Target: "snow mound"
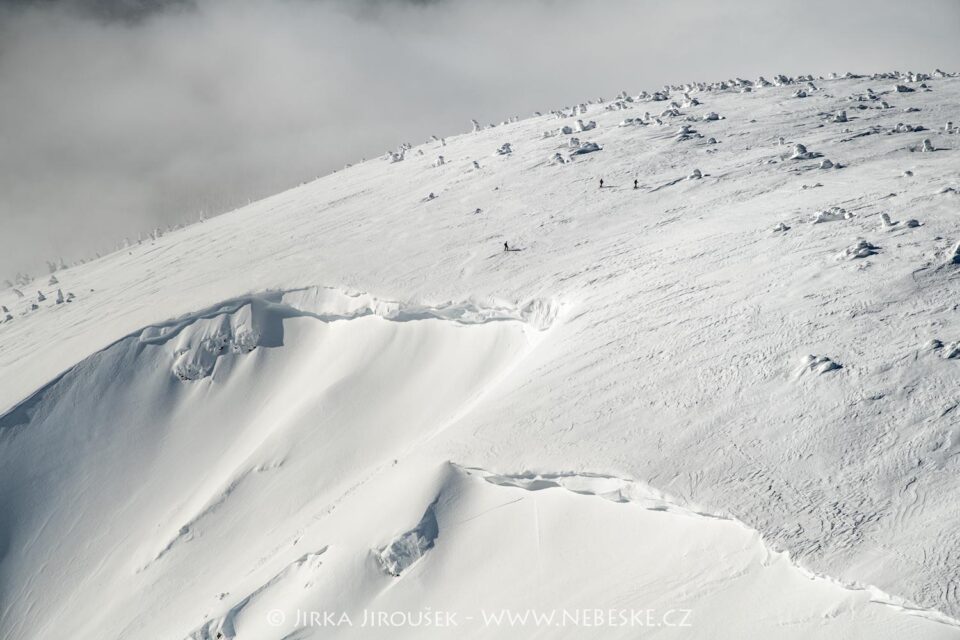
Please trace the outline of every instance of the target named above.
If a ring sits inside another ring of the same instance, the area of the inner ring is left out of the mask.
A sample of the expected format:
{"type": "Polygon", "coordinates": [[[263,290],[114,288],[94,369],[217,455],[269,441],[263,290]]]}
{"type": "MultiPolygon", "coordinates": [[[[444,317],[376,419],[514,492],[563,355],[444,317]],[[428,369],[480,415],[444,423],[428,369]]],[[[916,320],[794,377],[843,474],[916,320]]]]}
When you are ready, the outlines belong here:
{"type": "Polygon", "coordinates": [[[808,374],[822,375],[822,374],[841,369],[841,365],[826,356],[807,355],[803,357],[800,364],[796,370],[796,376],[799,377],[808,374]]]}

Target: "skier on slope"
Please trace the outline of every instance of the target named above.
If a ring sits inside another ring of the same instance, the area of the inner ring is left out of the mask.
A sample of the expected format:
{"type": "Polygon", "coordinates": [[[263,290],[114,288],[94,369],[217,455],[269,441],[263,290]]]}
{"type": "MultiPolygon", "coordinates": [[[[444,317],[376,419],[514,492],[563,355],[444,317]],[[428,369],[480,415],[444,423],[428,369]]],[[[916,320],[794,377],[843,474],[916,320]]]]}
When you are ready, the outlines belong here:
{"type": "Polygon", "coordinates": [[[504,244],[504,251],[508,251],[510,250],[509,247],[508,242],[505,241],[504,244]]]}
{"type": "Polygon", "coordinates": [[[634,185],[633,187],[634,189],[638,189],[638,181],[636,178],[634,181],[634,185]]]}
{"type": "Polygon", "coordinates": [[[604,185],[604,181],[603,178],[600,178],[599,183],[599,187],[602,189],[604,185]]]}

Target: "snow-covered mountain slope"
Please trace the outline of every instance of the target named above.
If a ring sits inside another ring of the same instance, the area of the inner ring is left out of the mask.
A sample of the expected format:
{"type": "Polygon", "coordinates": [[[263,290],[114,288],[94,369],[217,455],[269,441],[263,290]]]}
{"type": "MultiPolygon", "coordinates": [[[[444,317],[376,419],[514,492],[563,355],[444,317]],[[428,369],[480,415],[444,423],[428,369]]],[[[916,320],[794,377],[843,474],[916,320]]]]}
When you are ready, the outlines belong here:
{"type": "Polygon", "coordinates": [[[473,637],[637,637],[636,626],[496,625],[481,615],[502,610],[649,610],[664,626],[642,629],[649,637],[960,637],[960,383],[957,242],[960,238],[960,135],[944,123],[960,120],[960,77],[822,79],[775,86],[690,86],[513,122],[399,151],[93,262],[0,295],[11,317],[0,326],[0,629],[3,638],[180,638],[473,637]],[[457,629],[361,629],[362,611],[418,611],[425,607],[459,613],[457,629]],[[306,626],[296,618],[303,611],[347,612],[356,626],[306,626]],[[57,288],[76,297],[57,304],[57,288]]]}

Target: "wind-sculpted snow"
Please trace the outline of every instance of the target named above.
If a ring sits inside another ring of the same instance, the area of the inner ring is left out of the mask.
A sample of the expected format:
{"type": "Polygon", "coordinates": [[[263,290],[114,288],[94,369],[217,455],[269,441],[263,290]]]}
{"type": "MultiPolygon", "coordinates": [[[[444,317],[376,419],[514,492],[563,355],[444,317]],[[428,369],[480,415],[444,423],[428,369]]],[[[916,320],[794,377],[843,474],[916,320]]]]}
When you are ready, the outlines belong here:
{"type": "Polygon", "coordinates": [[[299,573],[253,598],[233,617],[238,638],[274,638],[263,620],[272,607],[327,606],[355,612],[366,604],[424,606],[436,594],[450,594],[446,605],[508,605],[543,592],[536,605],[574,603],[573,593],[608,585],[614,575],[621,586],[589,594],[605,607],[623,593],[664,604],[681,590],[713,594],[725,608],[704,605],[699,632],[731,637],[958,637],[953,626],[909,627],[915,619],[841,587],[868,584],[918,608],[960,617],[960,76],[896,72],[823,78],[768,75],[621,93],[611,101],[545,106],[536,116],[412,144],[195,226],[155,234],[101,259],[0,288],[0,636],[11,639],[184,637],[207,628],[305,554],[327,549],[296,589],[299,573]],[[545,492],[495,485],[457,471],[449,485],[464,488],[463,499],[423,475],[449,459],[491,470],[566,469],[573,477],[631,478],[671,496],[666,515],[683,518],[689,531],[631,519],[665,514],[628,504],[577,495],[540,473],[545,492]],[[778,567],[774,574],[693,549],[751,549],[778,567]],[[797,568],[836,579],[839,591],[820,599],[820,581],[794,581],[797,568]],[[774,607],[790,624],[763,626],[773,618],[745,605],[778,594],[774,607]],[[437,537],[411,535],[436,500],[437,537]],[[389,575],[376,555],[385,550],[400,576],[389,575]],[[698,572],[673,570],[683,558],[696,558],[698,572]],[[725,537],[721,525],[765,541],[725,537]],[[677,505],[728,520],[672,512],[677,505]]]}
{"type": "MultiPolygon", "coordinates": [[[[200,569],[202,557],[223,557],[223,567],[247,568],[274,543],[247,528],[277,517],[288,532],[328,509],[356,480],[394,463],[395,459],[456,423],[541,341],[555,318],[556,304],[538,300],[521,307],[483,307],[470,303],[429,306],[404,304],[336,290],[312,288],[242,297],[145,329],[84,360],[0,419],[0,509],[4,513],[2,583],[6,606],[36,607],[38,603],[63,601],[62,615],[81,615],[98,607],[114,612],[105,631],[94,625],[71,633],[118,636],[134,620],[123,613],[125,603],[151,597],[173,598],[186,621],[192,595],[178,592],[178,571],[200,569]],[[33,575],[34,568],[51,562],[60,568],[53,574],[33,575]],[[105,592],[115,593],[111,603],[92,604],[105,592]],[[87,561],[100,564],[97,572],[84,571],[87,561]],[[137,589],[120,588],[130,581],[137,589]]],[[[23,614],[9,624],[12,631],[37,637],[62,624],[23,614]]],[[[217,567],[206,567],[203,575],[218,575],[217,567]]]]}
{"type": "MultiPolygon", "coordinates": [[[[287,564],[261,582],[248,580],[246,590],[223,595],[210,620],[187,636],[188,640],[212,640],[220,632],[225,638],[434,637],[522,638],[549,630],[550,637],[577,638],[590,634],[592,624],[570,624],[585,612],[618,610],[641,624],[610,626],[603,637],[634,638],[655,623],[664,637],[715,638],[718,627],[735,636],[808,639],[812,622],[819,638],[844,637],[851,633],[895,633],[947,639],[957,634],[957,623],[937,612],[920,610],[871,586],[845,585],[795,566],[787,554],[770,549],[756,533],[727,515],[706,512],[642,483],[612,476],[579,472],[502,474],[446,462],[433,469],[417,458],[356,489],[354,502],[376,502],[381,508],[366,514],[359,529],[343,524],[357,514],[329,514],[320,528],[330,545],[287,564]],[[438,629],[423,623],[381,628],[366,626],[378,612],[409,614],[414,621],[425,615],[454,612],[456,628],[438,629]],[[557,616],[555,623],[496,623],[503,611],[557,616]],[[362,548],[412,518],[417,524],[370,552],[362,548]],[[763,601],[764,613],[750,620],[741,616],[736,603],[763,601]],[[328,614],[325,625],[309,624],[301,612],[318,611],[328,614]],[[616,603],[615,608],[592,609],[597,600],[616,603]],[[584,579],[597,572],[604,580],[584,579]]],[[[281,558],[296,552],[290,544],[276,552],[281,558]]]]}

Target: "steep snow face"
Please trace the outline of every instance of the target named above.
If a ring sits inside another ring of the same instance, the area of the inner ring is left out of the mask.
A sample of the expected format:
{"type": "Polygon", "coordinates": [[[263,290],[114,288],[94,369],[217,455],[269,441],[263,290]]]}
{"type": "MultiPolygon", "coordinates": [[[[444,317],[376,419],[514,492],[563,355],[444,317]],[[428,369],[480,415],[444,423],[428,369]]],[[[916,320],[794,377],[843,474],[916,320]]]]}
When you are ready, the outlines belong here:
{"type": "MultiPolygon", "coordinates": [[[[366,607],[608,607],[692,610],[694,625],[682,637],[765,635],[808,637],[959,637],[943,615],[960,616],[960,515],[952,498],[960,491],[959,360],[951,355],[957,342],[959,138],[941,123],[957,120],[960,78],[823,79],[799,101],[788,78],[767,82],[691,86],[578,107],[432,142],[372,161],[56,275],[17,285],[31,297],[0,291],[9,318],[0,329],[0,630],[5,638],[77,637],[251,638],[363,636],[364,630],[294,629],[297,608],[357,612],[366,607]],[[597,123],[583,143],[554,133],[579,119],[597,123]],[[267,614],[277,607],[292,626],[270,628],[267,614]],[[771,615],[744,608],[762,598],[771,615]],[[915,129],[896,128],[907,109],[915,129]],[[807,570],[839,580],[809,580],[807,570]]],[[[636,629],[562,630],[573,637],[636,636],[636,629]]],[[[504,638],[510,632],[481,625],[456,634],[504,638]]]]}
{"type": "MultiPolygon", "coordinates": [[[[59,632],[70,618],[74,637],[120,637],[136,623],[150,629],[173,610],[184,620],[200,620],[208,604],[192,589],[182,590],[181,578],[203,591],[225,586],[273,553],[279,538],[291,540],[371,476],[392,465],[455,422],[526,355],[543,333],[523,321],[523,310],[460,308],[407,308],[325,290],[248,298],[130,336],[85,360],[0,420],[0,500],[4,514],[3,601],[20,612],[10,623],[10,632],[34,638],[59,632]],[[139,602],[138,622],[123,608],[139,602]],[[155,609],[141,605],[146,598],[164,605],[155,609]]],[[[174,625],[159,635],[176,638],[174,625]]]]}

